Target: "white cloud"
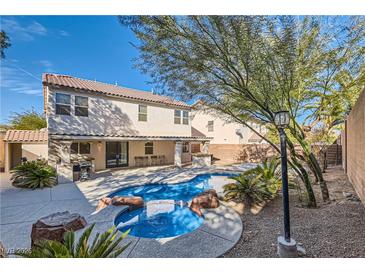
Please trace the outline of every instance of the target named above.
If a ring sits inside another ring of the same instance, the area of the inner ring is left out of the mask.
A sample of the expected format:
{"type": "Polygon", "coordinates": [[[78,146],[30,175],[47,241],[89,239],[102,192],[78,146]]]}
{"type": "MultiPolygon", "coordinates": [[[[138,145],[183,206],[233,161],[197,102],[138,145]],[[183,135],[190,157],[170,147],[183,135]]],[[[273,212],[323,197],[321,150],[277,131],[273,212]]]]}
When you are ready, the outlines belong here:
{"type": "Polygon", "coordinates": [[[22,94],[42,96],[43,93],[42,88],[41,79],[37,77],[29,72],[25,73],[25,69],[17,68],[16,66],[2,65],[0,70],[1,76],[0,86],[2,89],[6,89],[12,92],[22,94]]]}
{"type": "Polygon", "coordinates": [[[48,31],[47,30],[43,25],[38,22],[34,21],[28,25],[22,24],[21,24],[16,20],[13,18],[6,18],[2,17],[1,19],[2,27],[6,32],[10,34],[10,36],[12,39],[14,38],[25,41],[33,41],[37,35],[39,36],[43,36],[47,35],[48,31]]]}
{"type": "Polygon", "coordinates": [[[34,63],[40,64],[44,69],[41,70],[45,71],[44,70],[48,72],[52,72],[54,71],[54,67],[52,62],[48,60],[41,60],[37,62],[34,63]]]}
{"type": "Polygon", "coordinates": [[[68,31],[63,30],[61,30],[58,32],[60,36],[62,36],[67,37],[71,35],[67,32],[68,31]]]}

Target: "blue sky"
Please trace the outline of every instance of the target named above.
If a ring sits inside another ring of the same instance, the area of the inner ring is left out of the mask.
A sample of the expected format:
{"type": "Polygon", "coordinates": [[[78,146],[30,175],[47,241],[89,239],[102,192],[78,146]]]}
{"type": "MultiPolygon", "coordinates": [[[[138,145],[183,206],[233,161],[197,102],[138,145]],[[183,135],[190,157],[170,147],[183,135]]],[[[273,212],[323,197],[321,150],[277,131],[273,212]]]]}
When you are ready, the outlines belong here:
{"type": "Polygon", "coordinates": [[[30,110],[33,106],[37,112],[43,112],[43,104],[41,75],[45,72],[64,74],[111,83],[117,82],[120,86],[130,87],[150,91],[153,87],[147,84],[149,78],[133,68],[133,58],[138,56],[138,52],[129,42],[137,42],[133,33],[119,24],[115,16],[1,16],[1,28],[7,32],[12,44],[5,52],[6,56],[5,60],[1,60],[1,78],[0,82],[1,92],[1,123],[7,122],[12,111],[20,112],[26,110],[30,110]]]}

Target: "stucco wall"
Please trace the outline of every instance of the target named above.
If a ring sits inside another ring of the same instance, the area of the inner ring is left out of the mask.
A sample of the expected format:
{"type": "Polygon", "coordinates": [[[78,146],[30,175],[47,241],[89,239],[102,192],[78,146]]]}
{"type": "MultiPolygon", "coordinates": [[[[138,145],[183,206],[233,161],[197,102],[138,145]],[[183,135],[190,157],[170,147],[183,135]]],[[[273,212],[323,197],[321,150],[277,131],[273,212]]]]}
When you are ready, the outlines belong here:
{"type": "MultiPolygon", "coordinates": [[[[213,144],[246,144],[250,142],[248,140],[254,132],[248,128],[236,122],[229,122],[221,116],[218,116],[217,113],[202,106],[197,105],[192,111],[191,116],[191,123],[193,127],[208,137],[213,137],[210,143],[213,144]],[[214,129],[212,132],[208,131],[208,121],[214,121],[214,129]],[[235,132],[239,130],[241,134],[240,135],[235,132]]],[[[264,128],[256,124],[252,124],[252,126],[259,131],[264,132],[264,128]]]]}
{"type": "Polygon", "coordinates": [[[22,145],[19,143],[12,143],[14,144],[10,144],[11,158],[11,164],[10,168],[14,168],[15,167],[21,163],[22,151],[22,145]]]}
{"type": "Polygon", "coordinates": [[[31,161],[36,160],[39,158],[48,159],[48,144],[46,143],[44,144],[22,144],[22,157],[26,157],[28,161],[31,161]]]}
{"type": "Polygon", "coordinates": [[[362,201],[365,205],[365,89],[360,96],[357,102],[351,111],[347,119],[346,125],[347,129],[344,131],[348,133],[347,134],[344,139],[345,147],[345,160],[347,161],[345,165],[348,177],[362,201]]]}
{"type": "Polygon", "coordinates": [[[60,133],[69,134],[78,134],[85,135],[89,134],[106,135],[120,135],[173,136],[191,136],[191,131],[190,120],[189,125],[179,124],[174,124],[174,112],[175,108],[161,105],[142,102],[122,100],[118,98],[108,97],[101,95],[97,95],[85,92],[78,92],[62,90],[52,90],[48,89],[48,96],[47,114],[48,126],[48,130],[50,134],[60,133]],[[74,96],[71,96],[71,116],[55,115],[55,96],[56,92],[74,95],[88,96],[89,112],[88,117],[74,116],[74,96]],[[138,121],[138,104],[147,105],[147,122],[138,121]]]}
{"type": "Polygon", "coordinates": [[[266,144],[209,144],[209,153],[213,154],[214,161],[217,161],[222,164],[234,163],[245,162],[252,162],[256,163],[261,162],[267,158],[273,157],[276,153],[270,145],[266,144]]]}

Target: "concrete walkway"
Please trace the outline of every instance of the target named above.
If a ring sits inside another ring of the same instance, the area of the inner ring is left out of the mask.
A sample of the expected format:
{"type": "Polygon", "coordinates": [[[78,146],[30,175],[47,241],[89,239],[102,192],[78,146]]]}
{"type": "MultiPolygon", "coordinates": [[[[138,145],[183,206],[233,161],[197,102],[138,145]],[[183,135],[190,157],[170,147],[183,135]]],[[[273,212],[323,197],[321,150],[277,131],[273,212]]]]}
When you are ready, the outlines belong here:
{"type": "MultiPolygon", "coordinates": [[[[93,180],[75,183],[61,184],[51,188],[32,190],[14,188],[7,184],[1,184],[0,189],[0,239],[10,254],[16,249],[23,248],[30,249],[30,236],[32,224],[40,218],[53,213],[67,210],[72,213],[76,212],[84,216],[89,224],[95,223],[94,233],[104,231],[113,226],[114,217],[124,208],[110,206],[94,215],[94,213],[98,200],[115,190],[125,186],[149,183],[175,183],[188,180],[200,173],[215,172],[226,172],[227,168],[218,168],[214,167],[197,169],[187,168],[180,169],[155,167],[99,173],[93,180]]],[[[205,219],[201,227],[191,233],[171,238],[151,239],[128,236],[125,242],[133,242],[121,256],[128,257],[218,257],[233,247],[240,237],[242,232],[242,224],[239,215],[231,209],[222,205],[218,208],[204,211],[205,219]]],[[[229,171],[239,171],[252,167],[248,165],[229,167],[229,171]]],[[[223,183],[217,180],[216,185],[218,191],[223,183]]],[[[82,231],[76,232],[79,236],[82,231]]]]}

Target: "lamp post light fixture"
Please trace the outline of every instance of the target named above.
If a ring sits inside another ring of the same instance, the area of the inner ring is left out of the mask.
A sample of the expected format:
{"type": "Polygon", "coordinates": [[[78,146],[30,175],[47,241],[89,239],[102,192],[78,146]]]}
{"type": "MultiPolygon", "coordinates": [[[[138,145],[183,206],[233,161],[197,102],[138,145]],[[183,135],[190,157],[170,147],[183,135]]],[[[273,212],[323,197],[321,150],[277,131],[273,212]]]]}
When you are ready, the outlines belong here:
{"type": "Polygon", "coordinates": [[[281,257],[297,257],[298,254],[296,241],[291,238],[290,231],[290,225],[289,202],[288,182],[287,163],[287,158],[286,139],[285,128],[289,125],[290,119],[288,111],[280,111],[275,113],[274,120],[275,124],[278,129],[280,137],[281,157],[281,164],[282,186],[283,212],[284,214],[284,237],[279,235],[278,240],[278,255],[281,257]]]}

